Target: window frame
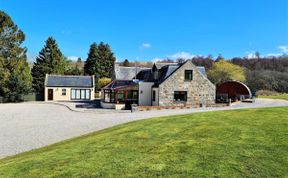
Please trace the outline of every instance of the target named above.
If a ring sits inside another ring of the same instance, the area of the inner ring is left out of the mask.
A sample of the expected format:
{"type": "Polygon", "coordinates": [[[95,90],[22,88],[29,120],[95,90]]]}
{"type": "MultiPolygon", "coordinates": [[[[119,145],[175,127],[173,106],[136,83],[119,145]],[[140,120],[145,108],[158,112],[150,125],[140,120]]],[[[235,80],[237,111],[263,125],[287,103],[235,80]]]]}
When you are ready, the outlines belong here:
{"type": "Polygon", "coordinates": [[[174,100],[174,101],[179,102],[187,102],[188,96],[188,92],[186,91],[174,91],[174,96],[173,94],[174,100]],[[184,95],[183,99],[179,99],[179,95],[184,95]],[[178,94],[177,100],[175,96],[177,96],[178,94]]]}
{"type": "Polygon", "coordinates": [[[187,81],[192,81],[193,79],[193,70],[185,70],[184,73],[184,80],[187,81]],[[189,73],[188,74],[188,72],[189,72],[189,73]]]}
{"type": "Polygon", "coordinates": [[[66,96],[67,94],[67,89],[62,89],[61,92],[61,96],[66,96]]]}
{"type": "Polygon", "coordinates": [[[71,91],[71,100],[91,100],[91,89],[84,89],[72,88],[71,91]]]}

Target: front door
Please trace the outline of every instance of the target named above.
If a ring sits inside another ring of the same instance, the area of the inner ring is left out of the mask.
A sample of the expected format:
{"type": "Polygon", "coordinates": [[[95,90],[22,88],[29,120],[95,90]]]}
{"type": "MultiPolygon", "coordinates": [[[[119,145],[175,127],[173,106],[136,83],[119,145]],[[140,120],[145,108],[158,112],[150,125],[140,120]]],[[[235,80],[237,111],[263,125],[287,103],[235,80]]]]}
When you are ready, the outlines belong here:
{"type": "Polygon", "coordinates": [[[48,89],[48,101],[49,101],[53,100],[53,89],[48,89]]]}

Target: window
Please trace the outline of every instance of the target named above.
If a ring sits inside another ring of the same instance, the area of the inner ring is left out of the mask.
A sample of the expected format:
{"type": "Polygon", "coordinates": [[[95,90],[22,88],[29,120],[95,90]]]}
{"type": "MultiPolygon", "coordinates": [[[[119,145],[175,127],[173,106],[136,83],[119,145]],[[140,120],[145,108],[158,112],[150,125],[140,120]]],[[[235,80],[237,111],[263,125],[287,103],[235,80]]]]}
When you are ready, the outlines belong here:
{"type": "Polygon", "coordinates": [[[157,91],[153,90],[152,97],[152,101],[155,102],[156,100],[156,92],[157,91]]]}
{"type": "Polygon", "coordinates": [[[86,98],[84,99],[89,100],[90,98],[90,90],[85,90],[86,94],[85,93],[86,98]]]}
{"type": "Polygon", "coordinates": [[[81,90],[81,100],[85,100],[85,90],[81,90]]]}
{"type": "Polygon", "coordinates": [[[80,91],[82,90],[76,90],[76,99],[79,99],[77,100],[81,99],[81,96],[80,91]]]}
{"type": "Polygon", "coordinates": [[[111,91],[109,90],[104,90],[104,101],[106,102],[110,102],[111,95],[111,91]]]}
{"type": "Polygon", "coordinates": [[[174,91],[174,100],[177,101],[187,101],[187,91],[174,91]]]}
{"type": "Polygon", "coordinates": [[[62,89],[62,96],[66,96],[66,89],[62,89]]]}
{"type": "Polygon", "coordinates": [[[73,99],[71,100],[76,99],[76,91],[72,89],[72,94],[71,99],[73,99]]]}
{"type": "Polygon", "coordinates": [[[72,89],[71,92],[71,99],[74,100],[88,100],[90,99],[91,91],[90,89],[72,89]]]}
{"type": "Polygon", "coordinates": [[[116,95],[116,101],[119,103],[121,103],[125,101],[125,95],[124,91],[118,91],[116,95]]]}
{"type": "Polygon", "coordinates": [[[185,80],[189,81],[193,80],[193,70],[185,70],[185,80]]]}

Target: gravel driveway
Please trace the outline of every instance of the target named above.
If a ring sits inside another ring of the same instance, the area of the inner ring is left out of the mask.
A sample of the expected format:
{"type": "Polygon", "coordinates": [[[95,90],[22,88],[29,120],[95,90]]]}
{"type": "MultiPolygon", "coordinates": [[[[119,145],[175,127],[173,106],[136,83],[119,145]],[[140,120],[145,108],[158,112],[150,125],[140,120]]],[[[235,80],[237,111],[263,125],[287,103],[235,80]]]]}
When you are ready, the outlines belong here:
{"type": "Polygon", "coordinates": [[[0,105],[0,158],[38,148],[70,138],[106,128],[123,123],[143,119],[154,117],[197,112],[203,112],[221,110],[263,107],[288,106],[288,101],[281,100],[261,99],[257,99],[255,103],[240,103],[229,107],[211,108],[187,109],[164,110],[135,112],[136,113],[125,112],[121,113],[117,112],[97,112],[97,110],[86,112],[75,112],[71,111],[65,107],[53,104],[39,103],[6,104],[0,105]]]}

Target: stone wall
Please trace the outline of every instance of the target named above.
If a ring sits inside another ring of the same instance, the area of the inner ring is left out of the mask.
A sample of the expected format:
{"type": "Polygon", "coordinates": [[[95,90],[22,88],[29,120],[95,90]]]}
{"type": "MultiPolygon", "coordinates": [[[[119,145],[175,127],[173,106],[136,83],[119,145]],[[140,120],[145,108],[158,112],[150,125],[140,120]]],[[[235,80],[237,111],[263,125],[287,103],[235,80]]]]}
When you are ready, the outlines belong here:
{"type": "Polygon", "coordinates": [[[185,105],[193,105],[198,106],[201,104],[205,105],[214,104],[216,95],[216,89],[215,85],[210,82],[207,78],[200,73],[195,65],[190,61],[188,61],[184,64],[169,77],[165,81],[159,85],[159,106],[167,106],[174,105],[178,106],[185,105]],[[187,102],[174,101],[174,91],[187,91],[187,102]],[[185,70],[193,70],[193,81],[185,81],[185,70]]]}

